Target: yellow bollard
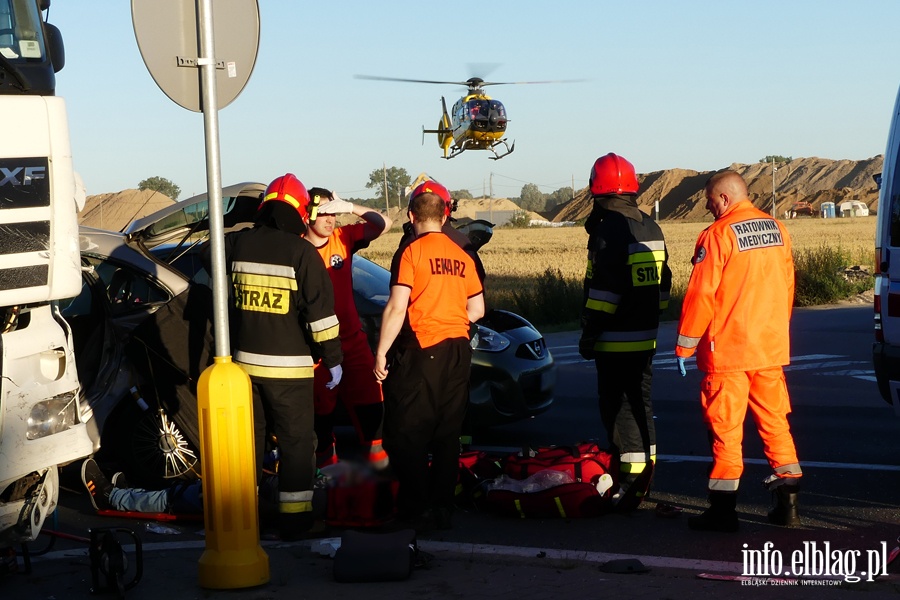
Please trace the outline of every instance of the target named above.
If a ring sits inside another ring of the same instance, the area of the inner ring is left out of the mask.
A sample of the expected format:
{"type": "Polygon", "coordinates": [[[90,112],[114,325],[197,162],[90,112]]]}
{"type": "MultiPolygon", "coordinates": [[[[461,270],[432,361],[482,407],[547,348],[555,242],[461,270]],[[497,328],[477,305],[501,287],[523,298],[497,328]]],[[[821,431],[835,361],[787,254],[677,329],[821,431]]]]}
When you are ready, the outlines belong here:
{"type": "Polygon", "coordinates": [[[203,496],[206,548],[199,561],[199,583],[202,588],[225,589],[246,588],[267,583],[270,578],[268,557],[259,544],[259,521],[252,413],[252,394],[249,376],[228,356],[214,358],[215,363],[201,373],[197,388],[203,480],[203,496]]]}

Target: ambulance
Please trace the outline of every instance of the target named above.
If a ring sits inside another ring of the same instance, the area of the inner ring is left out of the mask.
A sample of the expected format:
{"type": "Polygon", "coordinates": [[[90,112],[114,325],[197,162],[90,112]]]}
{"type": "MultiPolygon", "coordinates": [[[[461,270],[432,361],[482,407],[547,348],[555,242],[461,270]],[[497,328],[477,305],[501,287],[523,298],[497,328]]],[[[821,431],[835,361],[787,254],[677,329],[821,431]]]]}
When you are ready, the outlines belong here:
{"type": "Polygon", "coordinates": [[[881,176],[876,178],[880,183],[875,242],[875,270],[874,325],[875,341],[873,345],[873,360],[878,388],[884,400],[893,405],[895,413],[900,417],[900,93],[898,93],[893,112],[881,176]]]}

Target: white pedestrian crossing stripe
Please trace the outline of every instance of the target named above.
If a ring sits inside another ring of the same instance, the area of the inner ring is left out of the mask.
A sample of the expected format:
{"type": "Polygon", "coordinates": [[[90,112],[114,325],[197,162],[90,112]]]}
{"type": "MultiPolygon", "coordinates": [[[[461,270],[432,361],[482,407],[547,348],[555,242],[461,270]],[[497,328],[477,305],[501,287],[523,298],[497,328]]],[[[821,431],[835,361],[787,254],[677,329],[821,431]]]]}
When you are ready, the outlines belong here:
{"type": "MultiPolygon", "coordinates": [[[[801,371],[816,371],[821,375],[830,376],[851,377],[867,381],[875,381],[875,376],[871,361],[859,360],[851,360],[847,355],[819,354],[791,356],[791,364],[784,367],[784,372],[801,371]]],[[[577,346],[568,345],[548,348],[557,365],[580,365],[593,368],[593,361],[585,360],[579,355],[577,346]]],[[[674,360],[674,350],[657,352],[653,367],[654,371],[674,371],[678,368],[674,360]]],[[[695,369],[695,357],[686,359],[686,366],[688,370],[695,369]]]]}

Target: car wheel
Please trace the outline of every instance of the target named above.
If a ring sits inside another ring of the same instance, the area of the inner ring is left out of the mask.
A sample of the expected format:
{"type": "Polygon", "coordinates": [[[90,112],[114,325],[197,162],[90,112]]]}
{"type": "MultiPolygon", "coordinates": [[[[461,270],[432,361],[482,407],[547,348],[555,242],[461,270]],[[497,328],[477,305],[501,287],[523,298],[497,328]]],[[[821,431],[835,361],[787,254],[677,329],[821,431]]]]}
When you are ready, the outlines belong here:
{"type": "Polygon", "coordinates": [[[101,442],[101,455],[105,463],[116,463],[112,467],[124,472],[129,481],[142,487],[155,488],[167,485],[174,479],[193,479],[198,477],[200,472],[199,453],[164,409],[150,408],[143,410],[134,403],[126,400],[119,407],[106,424],[101,442]]]}
{"type": "Polygon", "coordinates": [[[153,470],[166,479],[179,478],[193,473],[199,462],[197,454],[192,448],[174,421],[170,420],[166,412],[160,409],[141,421],[135,432],[135,439],[133,445],[136,457],[145,461],[152,466],[153,470]]]}

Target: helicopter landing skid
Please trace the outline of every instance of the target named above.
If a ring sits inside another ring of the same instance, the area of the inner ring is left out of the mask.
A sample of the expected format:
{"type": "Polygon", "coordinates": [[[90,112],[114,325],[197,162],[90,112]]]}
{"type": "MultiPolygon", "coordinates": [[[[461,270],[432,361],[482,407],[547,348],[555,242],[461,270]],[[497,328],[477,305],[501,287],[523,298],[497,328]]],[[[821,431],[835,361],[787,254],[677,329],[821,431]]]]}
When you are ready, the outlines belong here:
{"type": "Polygon", "coordinates": [[[492,160],[498,160],[510,154],[514,151],[514,141],[510,146],[505,139],[495,141],[489,145],[484,143],[474,144],[470,144],[468,140],[461,146],[452,148],[450,154],[441,158],[450,160],[467,150],[489,150],[494,153],[494,156],[488,157],[492,160]],[[501,145],[507,150],[502,153],[498,153],[497,147],[501,145]]]}
{"type": "Polygon", "coordinates": [[[508,145],[505,139],[502,139],[493,144],[490,149],[494,154],[494,156],[488,158],[492,160],[498,160],[510,154],[514,151],[514,146],[515,142],[513,141],[511,145],[508,145]],[[506,148],[506,152],[498,155],[497,148],[498,145],[502,145],[506,148]]]}

